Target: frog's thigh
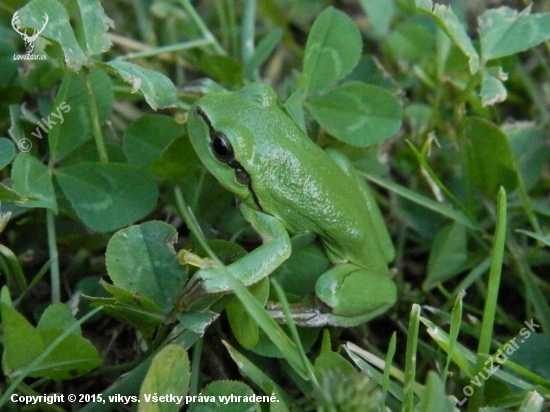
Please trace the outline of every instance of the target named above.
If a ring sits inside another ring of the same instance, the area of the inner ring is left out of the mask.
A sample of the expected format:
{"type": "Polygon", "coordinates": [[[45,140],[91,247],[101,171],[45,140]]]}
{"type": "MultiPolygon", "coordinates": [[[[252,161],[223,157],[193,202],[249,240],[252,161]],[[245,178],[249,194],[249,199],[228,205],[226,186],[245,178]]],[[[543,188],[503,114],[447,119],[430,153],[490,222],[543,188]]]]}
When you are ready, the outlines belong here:
{"type": "Polygon", "coordinates": [[[350,264],[339,264],[323,274],[318,280],[316,286],[316,295],[325,303],[332,308],[332,314],[337,318],[360,318],[366,321],[384,312],[395,303],[397,296],[396,287],[394,283],[388,276],[350,264]]]}

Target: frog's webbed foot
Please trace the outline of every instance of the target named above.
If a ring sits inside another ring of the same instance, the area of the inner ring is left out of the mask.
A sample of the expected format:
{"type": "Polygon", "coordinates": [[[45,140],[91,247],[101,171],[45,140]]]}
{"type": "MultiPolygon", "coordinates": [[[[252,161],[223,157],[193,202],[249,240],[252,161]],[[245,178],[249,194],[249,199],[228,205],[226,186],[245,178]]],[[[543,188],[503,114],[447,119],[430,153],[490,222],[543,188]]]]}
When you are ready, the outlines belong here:
{"type": "MultiPolygon", "coordinates": [[[[386,311],[388,307],[382,307],[377,311],[370,312],[363,315],[357,315],[352,317],[339,315],[332,313],[329,307],[321,303],[319,306],[289,305],[293,322],[297,325],[303,327],[323,327],[327,326],[348,327],[353,327],[370,320],[386,311]]],[[[267,307],[268,312],[278,323],[285,324],[286,320],[282,307],[278,304],[268,302],[267,307]]]]}
{"type": "Polygon", "coordinates": [[[181,291],[177,306],[179,310],[187,310],[196,302],[209,294],[204,287],[204,283],[202,278],[198,276],[193,276],[187,283],[182,291],[181,291]]]}
{"type": "MultiPolygon", "coordinates": [[[[290,305],[291,316],[296,325],[304,327],[321,327],[331,325],[330,318],[331,314],[326,312],[326,310],[331,308],[318,306],[290,305]]],[[[281,305],[271,302],[267,302],[267,310],[271,317],[275,319],[279,323],[286,324],[286,319],[281,305]]]]}
{"type": "Polygon", "coordinates": [[[203,258],[188,250],[183,249],[178,252],[177,257],[178,262],[183,265],[194,266],[200,269],[195,275],[191,277],[180,294],[176,308],[176,310],[186,310],[197,301],[210,294],[207,289],[205,283],[205,277],[203,274],[208,272],[216,268],[215,263],[209,258],[203,258]]]}

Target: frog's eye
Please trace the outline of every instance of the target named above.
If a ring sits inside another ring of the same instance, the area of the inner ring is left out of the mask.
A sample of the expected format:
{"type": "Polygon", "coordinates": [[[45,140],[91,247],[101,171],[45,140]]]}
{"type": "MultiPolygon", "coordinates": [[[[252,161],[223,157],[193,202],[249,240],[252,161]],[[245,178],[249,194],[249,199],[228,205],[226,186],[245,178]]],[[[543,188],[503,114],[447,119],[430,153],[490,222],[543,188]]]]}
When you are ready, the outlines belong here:
{"type": "Polygon", "coordinates": [[[214,132],[212,136],[212,150],[217,159],[225,163],[228,163],[234,159],[234,151],[230,142],[226,135],[220,132],[214,132]]]}

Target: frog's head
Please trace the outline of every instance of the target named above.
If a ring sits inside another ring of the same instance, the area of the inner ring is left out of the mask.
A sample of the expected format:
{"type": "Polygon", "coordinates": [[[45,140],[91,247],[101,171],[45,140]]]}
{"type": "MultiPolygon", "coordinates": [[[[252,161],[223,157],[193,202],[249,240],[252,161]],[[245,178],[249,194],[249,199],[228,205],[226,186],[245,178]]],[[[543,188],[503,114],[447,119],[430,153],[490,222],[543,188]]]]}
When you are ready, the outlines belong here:
{"type": "Polygon", "coordinates": [[[272,106],[277,105],[277,98],[273,89],[266,85],[259,83],[253,83],[236,92],[209,94],[199,99],[190,109],[188,121],[188,132],[192,145],[203,163],[222,185],[250,206],[262,209],[252,189],[252,178],[254,174],[254,157],[257,144],[258,128],[262,128],[272,106]]]}

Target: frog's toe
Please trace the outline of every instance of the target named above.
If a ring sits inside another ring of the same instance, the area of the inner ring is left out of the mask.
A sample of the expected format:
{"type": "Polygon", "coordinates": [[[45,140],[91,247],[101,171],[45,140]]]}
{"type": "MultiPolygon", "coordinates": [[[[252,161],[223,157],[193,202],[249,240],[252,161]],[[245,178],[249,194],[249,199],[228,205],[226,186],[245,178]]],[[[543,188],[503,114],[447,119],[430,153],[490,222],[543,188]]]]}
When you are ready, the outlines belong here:
{"type": "MultiPolygon", "coordinates": [[[[344,316],[335,314],[331,312],[327,312],[327,308],[325,305],[316,307],[314,306],[295,306],[291,305],[291,314],[293,322],[298,326],[307,327],[324,327],[328,326],[345,327],[354,327],[370,320],[380,315],[386,311],[388,307],[381,307],[376,310],[361,315],[353,316],[344,316]]],[[[269,314],[279,323],[286,324],[286,318],[280,304],[268,304],[267,309],[269,314]]]]}
{"type": "MultiPolygon", "coordinates": [[[[325,312],[325,308],[309,306],[305,306],[291,305],[290,310],[293,321],[296,325],[304,327],[322,327],[331,324],[330,319],[330,314],[325,312]]],[[[268,313],[279,323],[286,324],[286,319],[283,310],[280,304],[268,303],[267,306],[268,313]]]]}

